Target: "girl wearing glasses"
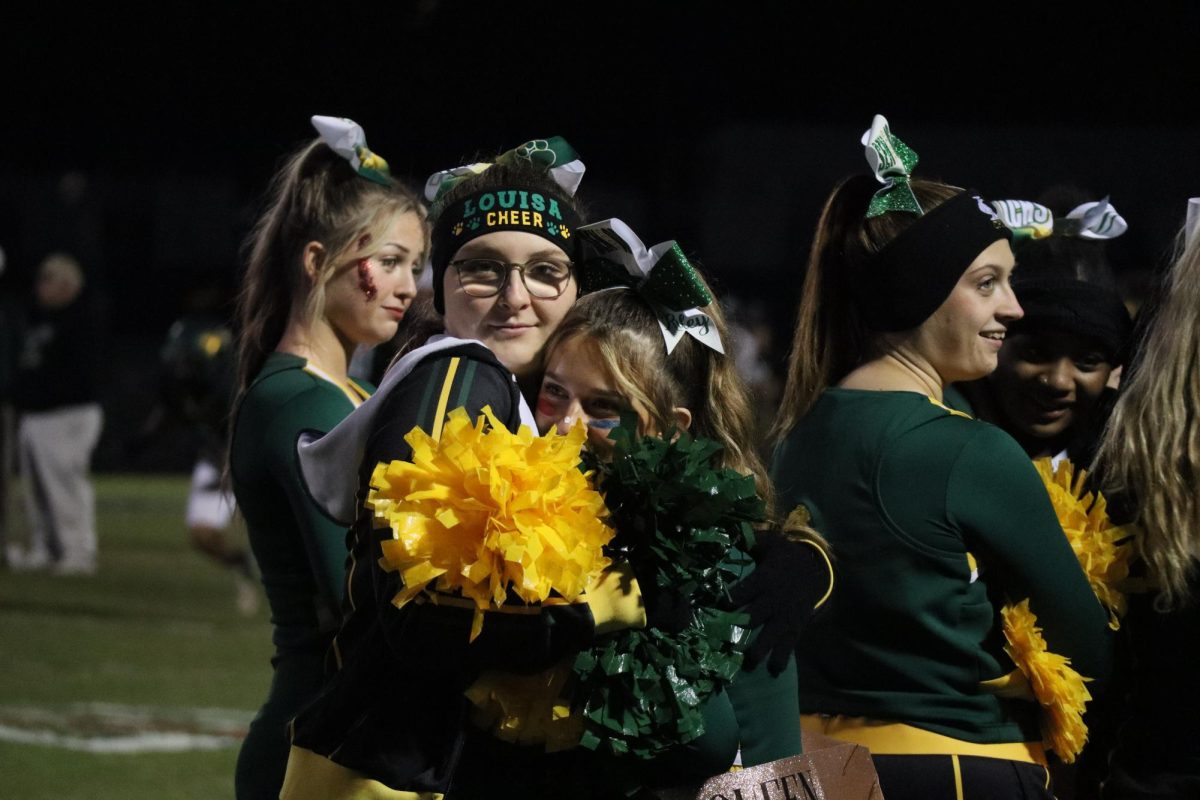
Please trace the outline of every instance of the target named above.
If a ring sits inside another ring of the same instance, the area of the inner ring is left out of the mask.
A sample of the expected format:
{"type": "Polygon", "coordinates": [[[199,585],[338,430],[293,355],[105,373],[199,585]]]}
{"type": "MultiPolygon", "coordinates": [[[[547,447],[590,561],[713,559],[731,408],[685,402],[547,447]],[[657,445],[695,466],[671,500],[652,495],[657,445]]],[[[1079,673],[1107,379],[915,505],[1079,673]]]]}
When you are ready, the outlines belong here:
{"type": "Polygon", "coordinates": [[[246,518],[249,540],[260,570],[274,625],[274,674],[268,698],[251,725],[237,762],[237,798],[278,798],[288,756],[287,721],[318,693],[323,680],[323,660],[340,618],[346,556],[345,529],[326,517],[302,488],[296,466],[295,442],[302,430],[327,431],[363,402],[370,390],[348,378],[348,364],[357,346],[378,344],[392,337],[416,293],[415,279],[427,248],[426,216],[419,198],[391,178],[384,161],[367,150],[362,129],[350,121],[318,116],[312,121],[322,135],[295,153],[274,177],[267,206],[249,241],[249,257],[239,302],[238,397],[231,439],[230,471],[237,504],[246,518]]]}
{"type": "Polygon", "coordinates": [[[404,436],[417,425],[436,437],[449,410],[463,407],[474,420],[486,405],[509,430],[536,425],[520,387],[536,392],[542,347],[576,300],[581,212],[573,194],[583,167],[564,140],[534,140],[493,160],[433,176],[426,195],[435,200],[432,257],[434,306],[444,317],[444,331],[391,365],[376,395],[331,433],[300,446],[305,483],[331,516],[351,526],[349,580],[344,620],[331,650],[334,672],[321,696],[296,718],[283,798],[454,796],[465,781],[495,778],[487,796],[554,796],[554,788],[540,786],[548,759],[571,764],[585,755],[572,750],[548,756],[544,749],[505,743],[472,726],[465,692],[485,669],[531,674],[586,646],[598,634],[647,621],[637,593],[611,573],[587,592],[588,603],[547,606],[526,614],[491,613],[476,640],[470,641],[473,610],[443,603],[413,602],[398,610],[391,602],[401,587],[399,575],[379,567],[384,535],[362,504],[374,465],[413,456],[404,436]]]}

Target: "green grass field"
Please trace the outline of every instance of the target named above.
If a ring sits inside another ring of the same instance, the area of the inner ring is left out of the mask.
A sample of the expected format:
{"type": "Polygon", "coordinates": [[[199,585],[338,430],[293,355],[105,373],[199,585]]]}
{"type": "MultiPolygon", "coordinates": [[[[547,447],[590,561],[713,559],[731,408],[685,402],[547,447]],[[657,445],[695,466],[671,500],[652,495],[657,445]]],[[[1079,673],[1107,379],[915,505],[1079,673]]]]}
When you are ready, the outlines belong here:
{"type": "MultiPolygon", "coordinates": [[[[178,752],[97,752],[51,744],[12,743],[14,736],[0,736],[0,798],[7,800],[67,799],[118,800],[232,797],[232,778],[237,749],[235,739],[264,697],[270,678],[270,631],[265,608],[249,618],[237,612],[232,574],[189,547],[183,519],[187,488],[186,476],[97,476],[100,569],[92,577],[56,577],[44,573],[0,572],[0,733],[15,730],[24,735],[87,742],[112,740],[112,721],[88,704],[114,704],[127,711],[146,712],[147,719],[118,734],[147,729],[150,740],[180,729],[204,732],[205,713],[224,720],[225,743],[215,749],[185,749],[178,752]]],[[[16,490],[10,500],[9,521],[15,540],[23,540],[23,510],[16,490]]]]}

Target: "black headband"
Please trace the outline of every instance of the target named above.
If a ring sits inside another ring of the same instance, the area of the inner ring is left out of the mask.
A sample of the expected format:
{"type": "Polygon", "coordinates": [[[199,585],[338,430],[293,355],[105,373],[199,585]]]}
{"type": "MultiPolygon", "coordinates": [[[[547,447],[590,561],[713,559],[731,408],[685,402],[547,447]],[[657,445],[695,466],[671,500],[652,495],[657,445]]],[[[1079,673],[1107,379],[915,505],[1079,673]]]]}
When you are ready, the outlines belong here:
{"type": "Polygon", "coordinates": [[[501,231],[520,231],[537,235],[560,247],[572,261],[577,261],[578,238],[574,235],[581,221],[569,203],[561,195],[525,186],[511,186],[484,189],[460,199],[439,211],[432,232],[431,260],[435,309],[444,314],[443,284],[445,272],[454,254],[469,241],[489,233],[501,231]]]}
{"type": "Polygon", "coordinates": [[[968,267],[983,250],[1000,239],[1011,239],[1011,233],[977,194],[968,190],[937,206],[921,217],[870,259],[861,271],[853,276],[850,287],[865,322],[871,330],[883,332],[901,331],[917,327],[943,303],[968,267]]]}
{"type": "Polygon", "coordinates": [[[1014,289],[1025,315],[1010,327],[1013,333],[1022,333],[1037,329],[1054,329],[1089,337],[1100,342],[1114,366],[1124,361],[1133,326],[1128,310],[1117,293],[1110,288],[1065,276],[1040,276],[1021,278],[1019,274],[1014,281],[1014,289]]]}

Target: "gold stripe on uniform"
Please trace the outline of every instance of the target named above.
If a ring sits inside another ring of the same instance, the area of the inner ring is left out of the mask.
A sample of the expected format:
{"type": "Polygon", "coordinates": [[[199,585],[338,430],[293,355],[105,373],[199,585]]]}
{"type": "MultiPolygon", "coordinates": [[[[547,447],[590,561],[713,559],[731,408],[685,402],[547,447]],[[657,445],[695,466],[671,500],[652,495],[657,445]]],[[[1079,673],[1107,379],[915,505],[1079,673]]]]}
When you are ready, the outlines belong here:
{"type": "Polygon", "coordinates": [[[964,793],[962,779],[961,768],[958,755],[951,755],[952,767],[954,776],[956,800],[964,800],[964,793]]]}
{"type": "Polygon", "coordinates": [[[283,800],[442,800],[444,794],[435,792],[417,792],[396,790],[307,749],[291,746],[285,776],[279,797],[283,800]]]}
{"type": "Polygon", "coordinates": [[[809,539],[800,539],[801,542],[809,545],[816,549],[826,564],[829,571],[829,583],[826,591],[813,607],[814,610],[819,609],[828,599],[831,595],[834,588],[835,577],[831,561],[825,550],[816,542],[809,539]]]}
{"type": "Polygon", "coordinates": [[[861,717],[827,716],[816,714],[801,714],[800,718],[802,730],[861,745],[878,755],[952,755],[996,758],[1047,766],[1044,748],[1040,742],[978,743],[960,740],[902,723],[885,722],[861,717]]]}
{"type": "Polygon", "coordinates": [[[939,401],[932,397],[927,395],[927,397],[932,404],[948,412],[952,415],[962,417],[968,419],[974,419],[970,414],[952,408],[939,401]]]}
{"type": "Polygon", "coordinates": [[[432,437],[435,441],[439,440],[443,427],[450,393],[456,372],[461,359],[460,357],[454,357],[450,361],[441,391],[435,416],[432,437]]]}
{"type": "Polygon", "coordinates": [[[359,395],[360,399],[364,401],[370,397],[370,393],[365,390],[352,379],[348,378],[347,383],[348,387],[359,395]]]}
{"type": "Polygon", "coordinates": [[[362,389],[349,382],[351,385],[339,381],[311,363],[307,361],[302,370],[332,384],[342,391],[347,398],[355,408],[362,404],[366,396],[362,389]]]}

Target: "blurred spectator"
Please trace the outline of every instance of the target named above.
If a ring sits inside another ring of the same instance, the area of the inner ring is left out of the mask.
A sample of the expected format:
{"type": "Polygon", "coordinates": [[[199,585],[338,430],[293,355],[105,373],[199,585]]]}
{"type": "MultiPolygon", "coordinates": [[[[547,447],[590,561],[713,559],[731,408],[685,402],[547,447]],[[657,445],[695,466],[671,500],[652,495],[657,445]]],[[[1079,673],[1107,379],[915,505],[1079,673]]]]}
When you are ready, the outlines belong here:
{"type": "Polygon", "coordinates": [[[95,292],[85,289],[84,272],[74,256],[53,252],[39,265],[21,342],[14,387],[14,402],[18,417],[18,442],[30,537],[25,553],[11,552],[13,568],[38,569],[48,567],[58,574],[92,574],[98,566],[94,492],[89,475],[91,457],[104,424],[98,389],[101,364],[102,310],[95,292]]]}
{"type": "Polygon", "coordinates": [[[246,540],[234,523],[236,506],[232,490],[223,477],[228,441],[228,423],[235,395],[235,361],[232,331],[227,321],[211,311],[198,310],[186,312],[170,326],[160,354],[159,395],[142,428],[128,446],[131,451],[141,450],[171,426],[187,426],[198,438],[198,450],[193,469],[185,515],[186,526],[193,547],[233,571],[238,609],[247,616],[256,613],[261,603],[256,568],[246,540]]]}
{"type": "MultiPolygon", "coordinates": [[[[16,301],[6,289],[0,289],[0,565],[8,565],[10,548],[16,547],[10,540],[8,505],[9,493],[13,471],[15,448],[15,422],[12,402],[17,350],[19,339],[20,315],[16,301]]],[[[4,276],[7,263],[5,252],[0,248],[0,276],[4,276]]]]}
{"type": "Polygon", "coordinates": [[[780,401],[783,383],[773,364],[774,333],[764,306],[758,301],[751,301],[731,294],[720,298],[728,309],[731,346],[730,353],[740,376],[746,383],[755,411],[754,417],[759,425],[755,438],[760,454],[765,458],[771,457],[764,441],[774,420],[780,401]]]}

